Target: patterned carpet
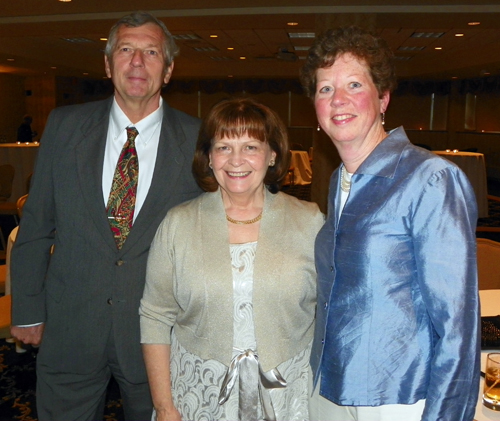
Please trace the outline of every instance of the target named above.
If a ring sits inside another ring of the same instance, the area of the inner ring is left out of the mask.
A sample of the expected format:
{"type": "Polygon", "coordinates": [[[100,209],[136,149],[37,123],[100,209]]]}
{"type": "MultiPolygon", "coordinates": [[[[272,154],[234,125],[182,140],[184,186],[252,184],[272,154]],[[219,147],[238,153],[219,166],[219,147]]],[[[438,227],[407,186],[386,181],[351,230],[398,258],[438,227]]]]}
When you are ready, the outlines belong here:
{"type": "MultiPolygon", "coordinates": [[[[15,344],[7,343],[4,339],[0,339],[0,421],[37,421],[37,417],[35,392],[36,376],[35,369],[37,352],[32,348],[24,353],[15,353],[15,344]]],[[[113,379],[108,388],[108,394],[103,421],[120,421],[124,420],[122,405],[117,384],[113,379]]]]}

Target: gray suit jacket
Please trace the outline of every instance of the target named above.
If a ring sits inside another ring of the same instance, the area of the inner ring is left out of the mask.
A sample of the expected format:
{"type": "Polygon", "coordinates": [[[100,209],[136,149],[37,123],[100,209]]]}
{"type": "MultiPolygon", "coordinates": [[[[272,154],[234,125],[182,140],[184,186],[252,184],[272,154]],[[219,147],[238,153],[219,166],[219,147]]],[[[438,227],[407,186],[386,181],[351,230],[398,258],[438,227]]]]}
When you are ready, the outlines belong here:
{"type": "Polygon", "coordinates": [[[158,225],[171,207],[196,196],[201,192],[191,174],[191,163],[199,126],[199,120],[172,109],[164,101],[164,115],[153,179],[146,200],[122,249],[117,249],[107,220],[102,189],[103,160],[112,98],[108,100],[56,109],[51,114],[41,143],[29,197],[25,205],[19,233],[12,255],[13,324],[20,325],[42,322],[46,323],[44,335],[38,359],[56,369],[72,373],[89,373],[102,364],[108,344],[113,339],[124,375],[132,382],[146,381],[146,376],[140,346],[138,309],[144,286],[148,251],[158,225]],[[50,248],[53,243],[55,252],[50,257],[50,248]]]}

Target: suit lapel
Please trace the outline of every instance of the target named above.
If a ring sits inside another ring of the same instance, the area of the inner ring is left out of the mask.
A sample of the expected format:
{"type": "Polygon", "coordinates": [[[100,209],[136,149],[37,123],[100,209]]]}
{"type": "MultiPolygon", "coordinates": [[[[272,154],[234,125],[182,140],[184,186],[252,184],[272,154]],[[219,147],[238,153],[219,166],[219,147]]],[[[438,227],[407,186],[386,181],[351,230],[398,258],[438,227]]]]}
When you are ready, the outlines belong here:
{"type": "Polygon", "coordinates": [[[110,107],[112,99],[110,100],[101,102],[96,108],[94,112],[82,126],[82,137],[76,146],[75,151],[75,158],[78,170],[79,177],[80,189],[87,205],[87,209],[96,226],[98,231],[109,246],[116,250],[116,244],[112,235],[107,219],[102,188],[102,179],[104,156],[109,120],[110,107]]]}
{"type": "Polygon", "coordinates": [[[186,161],[190,155],[189,146],[185,140],[185,135],[170,107],[164,102],[163,104],[164,112],[154,172],[150,188],[140,212],[137,216],[131,231],[126,241],[123,246],[122,251],[126,252],[137,243],[151,225],[151,220],[165,214],[164,210],[166,206],[171,207],[174,199],[178,201],[176,191],[178,186],[184,185],[179,179],[183,165],[187,165],[186,161]]]}

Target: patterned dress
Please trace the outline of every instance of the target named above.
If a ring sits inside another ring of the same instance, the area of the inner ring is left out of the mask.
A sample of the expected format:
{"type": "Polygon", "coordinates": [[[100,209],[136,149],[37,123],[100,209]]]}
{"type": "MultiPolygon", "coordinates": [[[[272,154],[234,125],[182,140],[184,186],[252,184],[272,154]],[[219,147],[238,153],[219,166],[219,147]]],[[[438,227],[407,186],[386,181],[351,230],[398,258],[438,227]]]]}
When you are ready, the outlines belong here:
{"type": "MultiPolygon", "coordinates": [[[[172,333],[171,356],[171,378],[174,403],[181,414],[184,421],[238,421],[238,385],[237,381],[227,402],[222,405],[218,403],[221,386],[228,368],[217,360],[204,360],[188,352],[182,346],[172,333]]],[[[241,349],[257,350],[254,328],[252,299],[254,258],[258,242],[235,244],[230,246],[232,264],[234,299],[234,355],[238,354],[241,349]]],[[[310,345],[307,348],[289,360],[279,364],[277,368],[287,383],[286,388],[269,389],[277,421],[301,421],[308,420],[308,380],[310,345]]],[[[259,406],[259,419],[263,419],[261,413],[259,406]]]]}

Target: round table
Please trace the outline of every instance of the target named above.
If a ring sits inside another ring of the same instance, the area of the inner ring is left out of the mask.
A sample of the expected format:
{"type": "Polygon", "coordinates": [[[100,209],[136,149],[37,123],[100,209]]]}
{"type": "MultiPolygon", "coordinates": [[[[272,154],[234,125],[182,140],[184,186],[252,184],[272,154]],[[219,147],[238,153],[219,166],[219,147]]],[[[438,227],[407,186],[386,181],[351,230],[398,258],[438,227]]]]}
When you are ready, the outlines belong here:
{"type": "Polygon", "coordinates": [[[464,152],[456,151],[456,152],[445,150],[447,151],[432,151],[436,154],[456,164],[467,175],[475,193],[478,206],[478,217],[483,218],[488,217],[487,180],[485,160],[484,155],[480,153],[464,152]]]}
{"type": "MultiPolygon", "coordinates": [[[[495,316],[500,314],[500,290],[480,290],[479,292],[481,304],[481,316],[495,316]]],[[[476,404],[475,421],[483,421],[500,420],[500,411],[494,411],[485,407],[482,403],[482,397],[484,380],[481,376],[480,387],[477,405],[476,404]]],[[[481,371],[485,372],[486,358],[487,354],[491,352],[500,352],[500,350],[483,350],[481,353],[481,371]]]]}

